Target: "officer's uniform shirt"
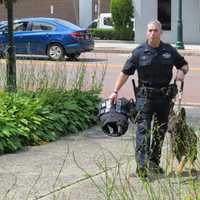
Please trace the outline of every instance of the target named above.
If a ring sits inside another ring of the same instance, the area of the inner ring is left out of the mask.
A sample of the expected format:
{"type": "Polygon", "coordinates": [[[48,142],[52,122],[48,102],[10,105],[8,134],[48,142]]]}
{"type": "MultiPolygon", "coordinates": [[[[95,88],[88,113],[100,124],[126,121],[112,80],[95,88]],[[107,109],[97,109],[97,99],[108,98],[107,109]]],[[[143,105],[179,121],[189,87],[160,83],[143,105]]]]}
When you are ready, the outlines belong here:
{"type": "Polygon", "coordinates": [[[182,66],[187,64],[187,63],[183,57],[178,53],[176,49],[169,44],[163,43],[161,40],[159,48],[153,48],[149,46],[147,42],[141,45],[135,49],[133,50],[132,55],[127,61],[124,66],[122,70],[123,73],[127,75],[131,75],[135,73],[136,69],[138,73],[139,85],[140,86],[153,87],[158,88],[166,86],[168,86],[172,78],[172,70],[174,65],[179,70],[182,66]]]}

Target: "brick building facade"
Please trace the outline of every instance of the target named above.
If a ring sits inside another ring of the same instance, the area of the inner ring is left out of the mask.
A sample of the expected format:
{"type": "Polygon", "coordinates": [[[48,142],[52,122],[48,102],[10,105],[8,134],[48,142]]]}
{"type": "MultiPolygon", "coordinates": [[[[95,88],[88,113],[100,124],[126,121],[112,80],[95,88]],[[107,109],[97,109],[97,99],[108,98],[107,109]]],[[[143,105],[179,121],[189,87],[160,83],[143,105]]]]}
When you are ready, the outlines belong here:
{"type": "MultiPolygon", "coordinates": [[[[112,0],[100,0],[100,13],[105,13],[110,12],[110,1],[112,0]]],[[[97,6],[98,8],[98,0],[93,0],[92,3],[93,3],[92,8],[93,12],[92,14],[92,18],[94,19],[98,17],[97,6]]]]}
{"type": "MultiPolygon", "coordinates": [[[[55,17],[64,19],[79,25],[80,19],[80,12],[83,12],[85,8],[80,8],[80,1],[82,0],[17,0],[17,3],[14,3],[14,18],[31,17],[55,17]],[[82,11],[79,9],[83,9],[82,11]]],[[[109,12],[109,8],[110,0],[84,0],[85,6],[87,7],[89,2],[90,5],[91,3],[91,20],[97,17],[98,13],[98,5],[100,1],[100,12],[109,12]]],[[[7,19],[7,15],[5,7],[1,3],[0,8],[0,20],[5,20],[7,19]]]]}

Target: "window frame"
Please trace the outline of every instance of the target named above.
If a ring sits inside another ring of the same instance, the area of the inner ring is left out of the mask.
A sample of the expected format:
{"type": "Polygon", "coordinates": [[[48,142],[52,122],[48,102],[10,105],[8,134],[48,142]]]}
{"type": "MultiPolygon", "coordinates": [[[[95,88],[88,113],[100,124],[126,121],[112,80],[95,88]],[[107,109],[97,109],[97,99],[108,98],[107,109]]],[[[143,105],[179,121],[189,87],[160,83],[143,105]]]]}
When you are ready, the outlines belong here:
{"type": "Polygon", "coordinates": [[[54,31],[56,28],[56,26],[47,22],[36,21],[32,21],[30,27],[30,31],[54,31]],[[41,29],[33,29],[34,22],[36,24],[40,24],[41,27],[41,25],[50,27],[52,28],[47,30],[41,29]]]}
{"type": "Polygon", "coordinates": [[[157,9],[158,13],[157,15],[157,19],[161,22],[162,26],[162,30],[165,31],[171,31],[172,27],[172,0],[158,0],[158,4],[157,9]],[[166,5],[164,5],[168,3],[169,1],[168,10],[166,9],[166,5]]]}

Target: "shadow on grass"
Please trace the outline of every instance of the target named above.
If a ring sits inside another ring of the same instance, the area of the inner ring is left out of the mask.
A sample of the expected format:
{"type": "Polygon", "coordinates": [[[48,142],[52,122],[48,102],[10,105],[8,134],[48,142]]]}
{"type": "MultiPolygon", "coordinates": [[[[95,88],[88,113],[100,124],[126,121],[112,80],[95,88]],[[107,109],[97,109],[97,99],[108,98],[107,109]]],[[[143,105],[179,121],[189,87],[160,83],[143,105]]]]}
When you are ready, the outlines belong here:
{"type": "MultiPolygon", "coordinates": [[[[82,62],[80,63],[89,62],[107,62],[107,59],[93,58],[79,58],[71,59],[66,57],[63,61],[58,61],[59,62],[82,62]]],[[[57,61],[49,60],[47,56],[43,56],[33,55],[29,56],[19,55],[17,56],[17,60],[24,60],[22,61],[31,60],[46,61],[53,62],[57,62],[57,61]]]]}

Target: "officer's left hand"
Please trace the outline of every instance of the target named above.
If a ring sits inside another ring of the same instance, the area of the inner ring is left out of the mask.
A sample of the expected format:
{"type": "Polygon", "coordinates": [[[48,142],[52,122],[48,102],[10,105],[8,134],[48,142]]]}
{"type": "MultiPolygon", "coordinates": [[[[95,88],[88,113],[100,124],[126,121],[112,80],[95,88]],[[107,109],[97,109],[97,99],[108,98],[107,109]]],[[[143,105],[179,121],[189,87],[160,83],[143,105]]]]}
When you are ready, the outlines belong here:
{"type": "Polygon", "coordinates": [[[116,92],[115,92],[111,93],[111,95],[109,97],[111,104],[116,102],[117,98],[117,96],[118,96],[116,92]]]}
{"type": "Polygon", "coordinates": [[[184,81],[185,74],[184,73],[182,70],[177,70],[176,77],[176,81],[184,81]]]}

